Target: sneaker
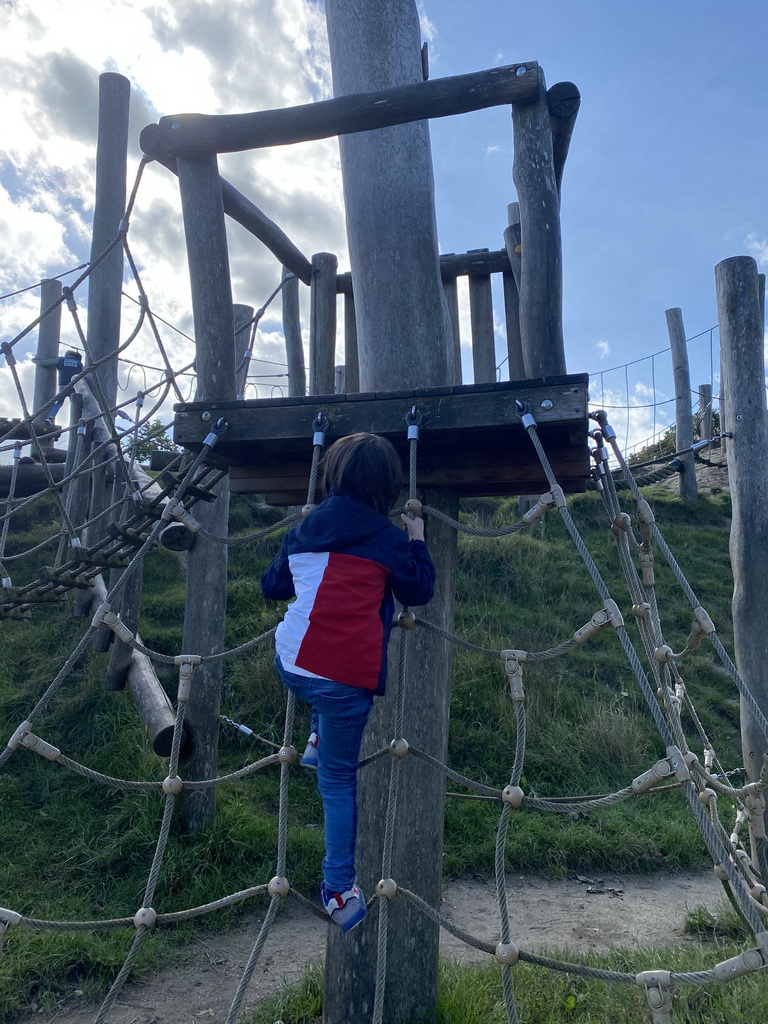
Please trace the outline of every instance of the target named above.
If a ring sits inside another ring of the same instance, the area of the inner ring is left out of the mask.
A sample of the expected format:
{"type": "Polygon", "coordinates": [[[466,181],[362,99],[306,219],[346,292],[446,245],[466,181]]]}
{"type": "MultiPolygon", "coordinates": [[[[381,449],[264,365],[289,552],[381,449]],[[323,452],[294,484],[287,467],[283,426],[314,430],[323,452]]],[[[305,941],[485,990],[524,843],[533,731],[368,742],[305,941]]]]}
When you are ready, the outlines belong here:
{"type": "Polygon", "coordinates": [[[317,769],[319,757],[318,752],[318,747],[319,739],[317,734],[312,732],[309,737],[305,750],[300,760],[300,765],[313,769],[317,769]]]}
{"type": "Polygon", "coordinates": [[[321,885],[321,896],[326,910],[330,917],[332,923],[340,927],[343,932],[349,931],[363,920],[367,912],[364,896],[357,885],[342,893],[331,893],[324,881],[321,885]]]}

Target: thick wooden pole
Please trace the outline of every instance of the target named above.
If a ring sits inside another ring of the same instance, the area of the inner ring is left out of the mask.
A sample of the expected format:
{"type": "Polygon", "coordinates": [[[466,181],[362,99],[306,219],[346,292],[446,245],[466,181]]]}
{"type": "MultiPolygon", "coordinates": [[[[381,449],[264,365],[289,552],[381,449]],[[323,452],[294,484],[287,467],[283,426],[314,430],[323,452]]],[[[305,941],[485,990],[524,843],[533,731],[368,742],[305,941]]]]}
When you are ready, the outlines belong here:
{"type": "MultiPolygon", "coordinates": [[[[61,303],[39,325],[36,358],[43,359],[56,359],[59,354],[59,348],[61,317],[61,303]]],[[[55,366],[46,366],[36,365],[35,372],[33,411],[40,410],[46,403],[52,400],[57,391],[57,372],[55,366]]],[[[60,281],[46,279],[41,282],[40,308],[41,313],[61,296],[62,286],[60,281]]],[[[42,437],[41,446],[48,448],[53,446],[52,438],[42,437]]],[[[51,413],[45,412],[46,418],[51,413]]]]}
{"type": "MultiPolygon", "coordinates": [[[[130,84],[128,79],[116,73],[102,73],[99,78],[99,104],[96,167],[96,184],[90,261],[95,261],[118,234],[126,206],[126,182],[130,84]]],[[[120,341],[123,265],[123,249],[120,243],[95,268],[89,277],[87,339],[91,359],[96,362],[117,351],[120,341]]],[[[112,492],[110,458],[108,454],[103,465],[92,475],[89,519],[99,515],[111,502],[112,492]]],[[[118,363],[116,355],[95,370],[94,395],[99,387],[109,410],[116,404],[118,363]]],[[[87,541],[92,544],[104,535],[107,523],[103,521],[95,530],[89,527],[87,541]]]]}
{"type": "MultiPolygon", "coordinates": [[[[197,401],[228,401],[235,394],[234,329],[228,252],[222,198],[216,156],[177,160],[191,286],[196,344],[197,401]]],[[[224,643],[226,609],[227,547],[198,535],[187,557],[187,584],[182,653],[208,655],[222,651],[224,643]]],[[[218,763],[218,738],[222,661],[204,664],[195,670],[187,715],[196,743],[185,767],[185,777],[196,781],[216,775],[218,763]]],[[[215,787],[205,787],[185,795],[184,821],[188,831],[199,832],[210,826],[215,813],[215,787]]],[[[228,479],[226,475],[216,487],[217,501],[197,504],[194,515],[211,534],[228,535],[228,479]]],[[[215,412],[208,421],[214,426],[215,412]]]]}
{"type": "MultiPolygon", "coordinates": [[[[426,123],[415,123],[340,139],[350,256],[354,283],[362,391],[445,384],[452,380],[454,368],[452,333],[440,277],[429,135],[426,123]]],[[[418,14],[414,0],[325,0],[334,86],[336,96],[420,82],[423,75],[418,14]]],[[[437,907],[441,888],[444,785],[410,757],[402,766],[392,876],[437,907]]],[[[383,1016],[388,1024],[434,1019],[437,986],[438,928],[402,901],[394,900],[388,934],[388,967],[383,1016]]],[[[323,1017],[325,1024],[367,1024],[371,1019],[375,976],[378,910],[348,936],[329,928],[323,1017]]],[[[446,756],[452,658],[444,642],[426,633],[416,639],[417,650],[409,652],[405,718],[408,741],[444,761],[446,756]]],[[[388,789],[389,765],[382,761],[360,774],[359,881],[369,895],[381,876],[382,802],[388,789]]],[[[437,570],[438,591],[424,615],[452,629],[456,539],[430,520],[428,539],[437,570]]],[[[365,739],[367,751],[389,744],[394,732],[394,678],[391,672],[387,698],[376,701],[365,739]]],[[[455,510],[455,497],[430,493],[430,504],[455,510]]],[[[389,657],[397,664],[394,644],[389,657]]]]}
{"type": "MultiPolygon", "coordinates": [[[[689,448],[693,443],[693,427],[690,376],[686,338],[681,309],[672,308],[665,311],[670,343],[675,392],[676,424],[676,447],[678,451],[689,448]]],[[[694,456],[691,451],[679,457],[683,467],[680,477],[680,495],[686,504],[691,505],[697,501],[698,495],[694,456]]]]}
{"type": "Polygon", "coordinates": [[[513,177],[519,199],[522,253],[520,291],[520,316],[521,338],[528,377],[538,377],[565,374],[565,364],[562,321],[562,260],[558,186],[554,163],[551,123],[543,74],[539,68],[540,94],[536,102],[514,105],[512,111],[514,131],[514,154],[513,177]]]}
{"type": "Polygon", "coordinates": [[[337,257],[329,253],[317,253],[312,258],[312,276],[310,302],[310,314],[309,365],[310,371],[309,394],[334,394],[337,311],[336,284],[337,257]]]}
{"type": "MultiPolygon", "coordinates": [[[[433,179],[428,123],[422,121],[344,137],[339,140],[343,174],[348,239],[356,302],[361,391],[403,387],[405,381],[418,380],[424,385],[444,383],[449,376],[448,355],[443,339],[451,337],[448,314],[440,282],[433,179]],[[368,369],[375,366],[377,384],[374,388],[368,369]]],[[[422,82],[420,44],[415,46],[418,23],[414,0],[395,0],[384,5],[372,0],[332,0],[326,6],[334,88],[336,97],[414,83],[423,88],[435,84],[422,82]]]]}
{"type": "MultiPolygon", "coordinates": [[[[766,411],[763,324],[758,295],[756,262],[751,257],[741,256],[723,260],[715,269],[723,383],[730,415],[729,428],[732,433],[728,451],[729,479],[733,511],[730,535],[730,553],[734,579],[734,591],[732,605],[736,662],[743,678],[763,714],[768,717],[768,631],[765,627],[765,610],[768,605],[768,415],[766,411]]],[[[749,781],[754,783],[758,779],[767,742],[748,708],[742,700],[741,713],[742,750],[749,781]]]]}
{"type": "MultiPolygon", "coordinates": [[[[289,396],[304,396],[307,392],[305,363],[301,327],[299,297],[299,278],[293,277],[284,283],[281,291],[283,332],[285,340],[289,382],[289,396]]],[[[283,267],[283,279],[290,275],[288,268],[283,267]]]]}

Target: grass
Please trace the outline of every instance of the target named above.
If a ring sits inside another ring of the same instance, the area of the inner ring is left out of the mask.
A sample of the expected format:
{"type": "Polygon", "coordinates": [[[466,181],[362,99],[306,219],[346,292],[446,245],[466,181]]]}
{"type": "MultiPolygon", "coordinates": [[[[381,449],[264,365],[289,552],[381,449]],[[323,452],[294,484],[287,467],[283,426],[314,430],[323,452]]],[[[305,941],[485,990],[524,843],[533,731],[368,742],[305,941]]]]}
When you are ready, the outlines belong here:
{"type": "MultiPolygon", "coordinates": [[[[545,1024],[647,1024],[651,1016],[642,988],[632,983],[601,982],[520,962],[510,970],[519,1020],[545,1024]]],[[[507,1024],[501,984],[501,967],[495,963],[473,967],[443,960],[440,968],[436,1024],[507,1024]]],[[[702,987],[682,986],[675,992],[672,1019],[681,1024],[713,1024],[720,1021],[753,1022],[764,1020],[768,993],[768,976],[763,972],[725,984],[702,987]]],[[[717,963],[743,952],[744,944],[721,942],[710,945],[696,945],[660,950],[643,949],[600,955],[579,956],[570,951],[548,950],[544,955],[579,965],[625,973],[653,970],[684,972],[710,969],[717,963]]],[[[247,1024],[319,1024],[322,1005],[322,970],[316,966],[307,972],[299,984],[263,1002],[247,1024]]]]}
{"type": "MultiPolygon", "coordinates": [[[[140,904],[159,828],[161,805],[157,795],[108,791],[22,750],[0,772],[0,813],[4,835],[0,859],[0,905],[46,920],[130,916],[140,904]]],[[[607,792],[623,787],[665,753],[615,635],[603,633],[571,656],[525,667],[528,743],[523,788],[540,796],[607,792]]],[[[541,650],[570,637],[602,604],[559,518],[553,513],[530,533],[501,539],[465,538],[459,544],[456,633],[485,647],[541,650]]],[[[506,851],[508,869],[548,874],[694,869],[707,863],[706,851],[679,791],[647,795],[589,816],[551,816],[528,810],[516,817],[506,851]]],[[[163,911],[195,906],[266,880],[273,874],[276,839],[277,771],[269,770],[217,792],[217,820],[208,835],[191,837],[174,826],[154,904],[163,911]]],[[[166,763],[153,755],[129,697],[100,688],[107,655],[87,654],[34,726],[69,757],[111,775],[162,779],[166,763]]],[[[51,1006],[61,993],[77,987],[90,994],[104,990],[123,962],[131,932],[34,934],[22,928],[13,931],[1,957],[0,1004],[8,1015],[35,1002],[51,1006]]],[[[515,722],[502,665],[459,649],[455,655],[449,761],[458,771],[499,788],[507,783],[515,744],[515,722]]],[[[693,511],[661,488],[648,494],[663,532],[727,645],[731,640],[727,494],[704,498],[693,511]]],[[[7,735],[25,718],[88,626],[65,607],[37,609],[29,621],[4,623],[0,662],[0,718],[7,735]]],[[[272,740],[282,738],[283,696],[266,649],[225,663],[221,712],[272,740]]],[[[185,587],[176,557],[160,547],[147,559],[140,630],[147,645],[166,654],[179,653],[185,587]]],[[[727,768],[739,764],[739,712],[735,689],[716,668],[711,650],[705,647],[685,665],[686,684],[727,768]]],[[[258,578],[276,544],[231,548],[226,644],[234,645],[270,629],[278,612],[259,597],[258,578]]],[[[491,874],[497,804],[449,799],[445,824],[445,872],[491,874]]],[[[301,892],[316,888],[322,854],[322,810],[312,779],[297,771],[292,779],[288,875],[301,892]]],[[[598,495],[589,493],[569,499],[571,510],[612,594],[626,613],[630,602],[598,495]]],[[[683,648],[692,615],[663,559],[656,557],[658,598],[671,647],[683,648]]],[[[54,509],[36,505],[14,518],[8,554],[38,542],[52,530],[54,509]]],[[[223,726],[220,752],[222,770],[230,770],[263,756],[264,747],[223,726]]],[[[141,972],[185,942],[186,929],[159,931],[143,948],[136,968],[141,972]]],[[[466,519],[508,523],[516,518],[513,501],[494,500],[463,509],[466,519]]],[[[537,1020],[600,1020],[577,1015],[591,1000],[576,986],[574,1009],[537,1020]]],[[[232,503],[232,529],[249,532],[257,525],[244,505],[232,503]]],[[[194,923],[195,929],[225,927],[243,908],[235,908],[194,923]]],[[[162,674],[170,696],[176,695],[174,674],[162,674]]],[[[26,581],[23,563],[13,570],[14,584],[26,581]]],[[[700,751],[702,742],[690,731],[691,746],[700,751]]],[[[302,711],[298,734],[308,723],[302,711]]],[[[475,1019],[444,1015],[444,1021],[475,1019]]]]}

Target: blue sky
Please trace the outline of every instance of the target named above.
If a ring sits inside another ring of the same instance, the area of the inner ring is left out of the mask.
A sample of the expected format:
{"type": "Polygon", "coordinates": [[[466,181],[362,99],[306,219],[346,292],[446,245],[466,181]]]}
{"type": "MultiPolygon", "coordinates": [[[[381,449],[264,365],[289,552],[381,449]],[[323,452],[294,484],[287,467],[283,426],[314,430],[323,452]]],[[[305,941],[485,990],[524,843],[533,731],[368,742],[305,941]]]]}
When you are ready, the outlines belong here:
{"type": "MultiPolygon", "coordinates": [[[[706,332],[691,348],[694,383],[710,380],[709,329],[717,322],[713,266],[730,255],[752,254],[763,272],[768,265],[767,142],[764,79],[768,10],[764,1],[624,0],[514,0],[423,0],[419,5],[433,79],[531,59],[541,63],[549,83],[575,81],[583,97],[563,183],[564,319],[568,370],[596,372],[667,348],[664,309],[681,306],[688,336],[706,332]]],[[[304,0],[233,0],[224,6],[205,0],[109,0],[81,3],[76,20],[63,0],[1,3],[0,18],[7,56],[0,74],[4,100],[0,112],[0,292],[6,293],[87,259],[92,196],[97,76],[104,70],[119,71],[133,81],[130,175],[136,172],[139,129],[161,115],[187,110],[215,113],[291,105],[331,95],[322,5],[304,0]]],[[[511,177],[512,131],[508,107],[432,122],[438,226],[442,252],[501,247],[507,203],[516,199],[511,177]]],[[[334,140],[221,158],[221,171],[283,227],[305,252],[335,251],[346,266],[338,149],[334,140]]],[[[152,301],[162,315],[189,333],[191,326],[176,183],[162,168],[150,167],[142,187],[130,235],[152,301]]],[[[237,227],[230,236],[235,299],[258,306],[278,280],[276,262],[237,227]]],[[[11,338],[36,313],[37,295],[33,292],[0,303],[0,335],[11,338]]],[[[263,358],[281,362],[279,322],[266,316],[257,344],[263,358]]],[[[628,373],[631,402],[645,404],[652,371],[646,360],[628,373]]],[[[9,374],[0,368],[0,411],[15,414],[9,374]]],[[[647,409],[630,416],[633,439],[650,432],[651,413],[647,409]]],[[[158,364],[148,338],[137,343],[138,360],[158,364]]],[[[612,395],[624,390],[624,373],[603,379],[612,395]]],[[[660,392],[668,367],[661,358],[654,367],[660,392]]],[[[171,341],[180,362],[188,355],[187,342],[171,341]]],[[[33,353],[35,336],[21,344],[20,356],[33,353]]],[[[266,395],[278,380],[264,379],[258,393],[266,395]]],[[[22,364],[23,377],[31,382],[31,364],[22,364]]],[[[264,373],[281,369],[263,362],[264,373]]]]}

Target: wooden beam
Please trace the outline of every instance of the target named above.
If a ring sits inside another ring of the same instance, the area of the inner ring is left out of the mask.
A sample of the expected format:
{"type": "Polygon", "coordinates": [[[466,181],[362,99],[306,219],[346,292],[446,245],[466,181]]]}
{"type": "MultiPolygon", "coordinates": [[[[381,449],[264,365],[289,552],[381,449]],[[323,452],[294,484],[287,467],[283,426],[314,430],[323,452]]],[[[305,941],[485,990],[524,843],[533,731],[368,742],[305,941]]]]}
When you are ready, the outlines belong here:
{"type": "Polygon", "coordinates": [[[158,124],[147,125],[141,133],[140,144],[144,154],[156,158],[207,152],[223,153],[290,144],[373,130],[431,118],[444,117],[500,105],[533,102],[540,94],[537,62],[532,61],[459,76],[423,81],[367,93],[357,93],[319,102],[280,109],[239,114],[213,115],[186,113],[162,117],[158,124]]]}

